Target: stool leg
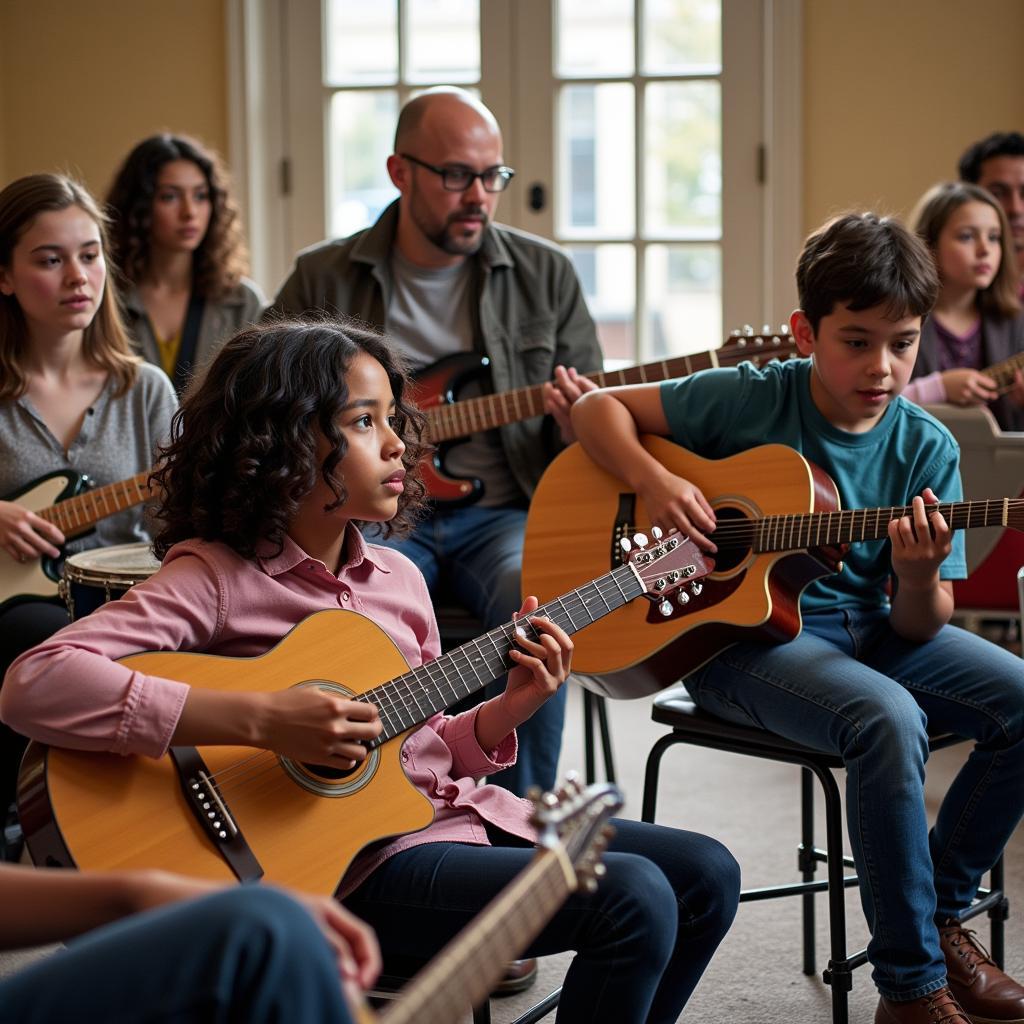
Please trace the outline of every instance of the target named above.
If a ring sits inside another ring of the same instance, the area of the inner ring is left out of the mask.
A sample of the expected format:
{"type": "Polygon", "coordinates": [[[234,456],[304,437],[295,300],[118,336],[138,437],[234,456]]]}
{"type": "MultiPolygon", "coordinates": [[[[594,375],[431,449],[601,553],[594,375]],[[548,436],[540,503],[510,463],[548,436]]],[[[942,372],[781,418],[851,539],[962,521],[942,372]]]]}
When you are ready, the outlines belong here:
{"type": "Polygon", "coordinates": [[[612,784],[616,783],[616,777],[607,710],[607,701],[602,695],[594,695],[600,730],[606,781],[612,784]]]}
{"type": "MultiPolygon", "coordinates": [[[[809,768],[801,767],[801,842],[798,854],[798,864],[803,882],[814,882],[817,864],[814,856],[814,807],[813,776],[809,768]]],[[[803,926],[803,973],[807,976],[814,976],[816,972],[815,929],[815,893],[806,891],[802,896],[803,926]]]]}
{"type": "Polygon", "coordinates": [[[585,780],[587,785],[593,784],[596,779],[593,718],[594,706],[594,694],[583,687],[584,737],[585,771],[585,780]]]}
{"type": "Polygon", "coordinates": [[[480,1007],[476,1008],[473,1012],[473,1024],[491,1024],[490,1003],[489,999],[483,1002],[480,1007]]]}
{"type": "Polygon", "coordinates": [[[1005,895],[1004,880],[1004,860],[1002,854],[992,868],[990,874],[990,888],[992,892],[998,891],[1003,893],[1003,897],[998,904],[989,910],[991,928],[990,937],[990,951],[995,964],[1002,969],[1004,965],[1004,923],[1009,913],[1008,900],[1005,895]]]}

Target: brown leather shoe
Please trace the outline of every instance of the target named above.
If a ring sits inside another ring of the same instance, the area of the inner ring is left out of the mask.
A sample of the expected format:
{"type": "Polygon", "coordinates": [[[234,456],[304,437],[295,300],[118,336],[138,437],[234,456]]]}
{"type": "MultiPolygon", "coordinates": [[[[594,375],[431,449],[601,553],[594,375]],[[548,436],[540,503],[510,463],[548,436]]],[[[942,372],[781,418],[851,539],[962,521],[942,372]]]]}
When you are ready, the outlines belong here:
{"type": "Polygon", "coordinates": [[[949,987],[973,1024],[1024,1024],[1024,988],[1013,979],[997,967],[972,930],[966,929],[957,919],[951,919],[939,927],[940,942],[946,961],[949,987]]]}
{"type": "Polygon", "coordinates": [[[536,958],[530,958],[510,961],[507,968],[503,979],[498,985],[492,994],[496,996],[503,996],[515,994],[524,991],[534,984],[537,978],[538,967],[536,958]]]}
{"type": "Polygon", "coordinates": [[[971,1024],[970,1020],[958,1004],[948,987],[943,987],[923,997],[907,1002],[898,1002],[882,997],[875,1014],[875,1024],[941,1024],[971,1024]]]}

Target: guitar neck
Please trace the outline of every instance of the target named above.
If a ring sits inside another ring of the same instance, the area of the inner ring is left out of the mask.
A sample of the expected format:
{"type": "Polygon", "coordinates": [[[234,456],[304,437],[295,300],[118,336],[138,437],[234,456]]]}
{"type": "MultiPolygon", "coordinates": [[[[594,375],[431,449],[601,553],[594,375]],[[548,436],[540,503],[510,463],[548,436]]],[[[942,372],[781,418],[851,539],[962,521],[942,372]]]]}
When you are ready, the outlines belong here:
{"type": "MultiPolygon", "coordinates": [[[[543,414],[543,385],[534,385],[495,394],[490,394],[446,404],[427,410],[427,435],[430,441],[437,442],[449,440],[538,416],[543,414]]],[[[758,356],[768,358],[792,354],[795,350],[794,342],[784,336],[767,342],[759,336],[750,339],[738,338],[722,348],[615,370],[594,372],[584,375],[600,387],[659,382],[687,376],[701,370],[733,365],[758,356]]]]}
{"type": "Polygon", "coordinates": [[[152,496],[153,490],[149,484],[150,470],[145,470],[128,479],[120,481],[74,496],[42,510],[36,514],[58,527],[66,537],[73,537],[85,532],[101,520],[145,501],[152,496]]]}
{"type": "Polygon", "coordinates": [[[400,999],[383,1010],[378,1017],[385,1024],[447,1024],[460,1018],[470,1004],[476,1006],[490,993],[508,961],[521,953],[538,934],[576,886],[574,870],[564,850],[557,846],[540,851],[528,867],[402,991],[400,999]]]}
{"type": "MultiPolygon", "coordinates": [[[[382,722],[382,733],[368,745],[376,747],[426,720],[456,701],[477,691],[515,666],[508,653],[515,645],[515,630],[520,625],[535,640],[535,628],[525,619],[517,623],[507,623],[401,676],[366,691],[357,698],[377,706],[382,722]]],[[[534,615],[548,617],[570,635],[618,609],[646,591],[633,565],[627,564],[538,608],[534,615]]]]}
{"type": "Polygon", "coordinates": [[[982,373],[994,379],[1001,394],[1013,386],[1017,370],[1024,369],[1024,353],[1018,353],[1006,359],[983,369],[982,373]]]}
{"type": "MultiPolygon", "coordinates": [[[[887,537],[889,522],[912,514],[911,506],[894,507],[789,515],[775,515],[752,520],[723,522],[713,534],[716,544],[747,547],[758,553],[837,545],[887,537]]],[[[1015,527],[1024,510],[1024,499],[1007,499],[1003,498],[926,505],[928,514],[939,513],[953,529],[967,529],[990,526],[1015,527]]]]}

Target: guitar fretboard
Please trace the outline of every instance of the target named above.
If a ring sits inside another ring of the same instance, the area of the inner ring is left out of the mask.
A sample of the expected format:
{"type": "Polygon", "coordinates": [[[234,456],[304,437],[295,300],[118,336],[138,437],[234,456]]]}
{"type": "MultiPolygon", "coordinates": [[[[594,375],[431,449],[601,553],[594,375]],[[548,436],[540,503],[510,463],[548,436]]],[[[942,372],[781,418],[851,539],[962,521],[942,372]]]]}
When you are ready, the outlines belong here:
{"type": "Polygon", "coordinates": [[[994,365],[984,368],[981,372],[995,380],[1001,394],[1014,386],[1016,371],[1024,368],[1024,353],[1018,353],[994,365]]]}
{"type": "MultiPolygon", "coordinates": [[[[836,545],[887,537],[889,522],[912,514],[911,505],[869,509],[770,516],[748,520],[724,520],[711,536],[719,547],[748,547],[757,553],[836,545]]],[[[964,529],[991,526],[1017,526],[1024,517],[1024,499],[989,499],[926,505],[927,514],[939,513],[953,529],[964,529]]]]}
{"type": "MultiPolygon", "coordinates": [[[[428,440],[439,443],[544,414],[542,385],[535,385],[495,394],[490,394],[426,409],[428,440]]],[[[772,359],[793,354],[796,348],[791,338],[780,335],[769,338],[737,338],[722,348],[615,370],[590,373],[585,376],[602,388],[606,387],[658,382],[690,375],[700,370],[731,365],[750,359],[772,359]]]]}
{"type": "Polygon", "coordinates": [[[477,1005],[493,988],[494,964],[502,965],[526,948],[539,933],[575,886],[573,870],[563,850],[543,850],[520,875],[409,985],[404,988],[401,1001],[386,1008],[379,1016],[383,1024],[446,1024],[459,1018],[469,1005],[477,1005]]]}
{"type": "MultiPolygon", "coordinates": [[[[458,700],[482,688],[515,666],[508,654],[515,645],[515,629],[521,627],[530,639],[536,639],[537,631],[525,618],[516,623],[506,623],[458,648],[396,678],[366,691],[356,698],[377,706],[383,726],[381,734],[368,745],[379,746],[403,732],[421,723],[458,700]]],[[[571,634],[628,603],[646,591],[632,565],[625,565],[538,608],[534,615],[546,617],[571,634]]]]}
{"type": "Polygon", "coordinates": [[[148,482],[151,471],[145,470],[131,478],[117,482],[74,496],[42,510],[36,514],[57,526],[68,537],[73,537],[87,530],[100,520],[143,502],[152,496],[153,491],[148,482]]]}

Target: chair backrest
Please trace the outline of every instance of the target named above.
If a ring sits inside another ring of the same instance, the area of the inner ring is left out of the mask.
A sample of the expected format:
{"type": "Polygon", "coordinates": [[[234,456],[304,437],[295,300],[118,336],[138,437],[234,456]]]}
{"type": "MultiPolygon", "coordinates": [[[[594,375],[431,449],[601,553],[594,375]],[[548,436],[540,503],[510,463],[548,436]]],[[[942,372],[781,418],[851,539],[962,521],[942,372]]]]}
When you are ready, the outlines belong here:
{"type": "MultiPolygon", "coordinates": [[[[1024,492],[1024,432],[1002,432],[986,407],[960,407],[943,404],[927,406],[927,410],[950,430],[961,448],[961,472],[965,499],[972,500],[1000,497],[1015,497],[1024,492]]],[[[993,552],[1004,531],[999,528],[967,530],[965,537],[968,575],[972,575],[993,552]]],[[[1006,567],[1009,577],[1013,578],[1019,563],[1006,567]]]]}

